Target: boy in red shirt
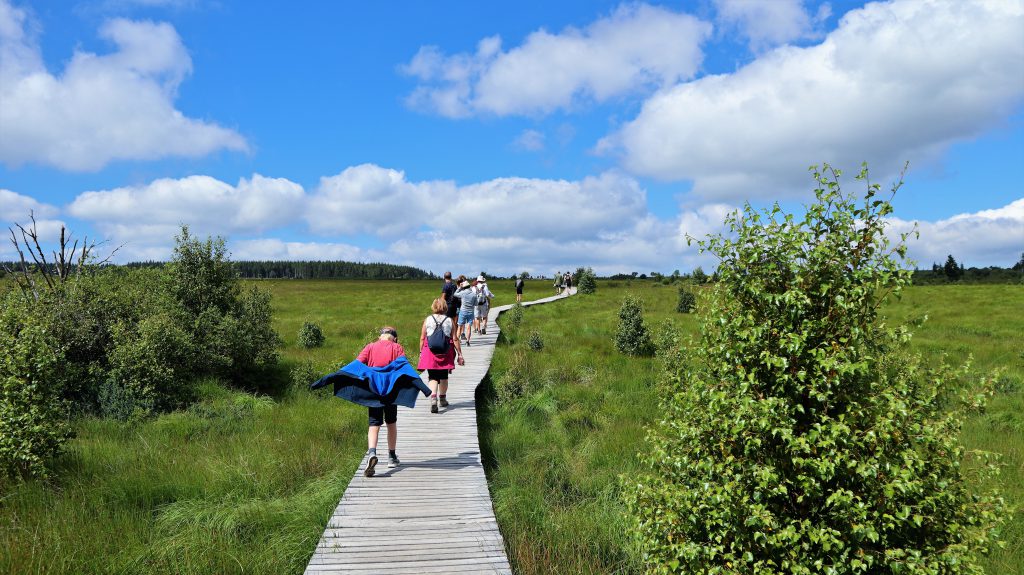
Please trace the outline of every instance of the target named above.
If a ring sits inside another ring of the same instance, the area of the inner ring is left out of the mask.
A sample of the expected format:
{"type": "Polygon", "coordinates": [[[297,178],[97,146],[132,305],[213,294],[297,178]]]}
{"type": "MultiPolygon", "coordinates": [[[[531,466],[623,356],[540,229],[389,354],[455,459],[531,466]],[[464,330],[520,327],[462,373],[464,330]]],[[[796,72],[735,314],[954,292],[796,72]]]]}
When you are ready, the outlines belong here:
{"type": "MultiPolygon", "coordinates": [[[[368,433],[368,439],[369,457],[364,475],[372,478],[378,460],[376,452],[380,427],[382,423],[387,423],[387,438],[389,453],[388,469],[401,465],[396,453],[397,433],[397,405],[389,405],[382,407],[368,407],[369,426],[368,433]]],[[[381,331],[378,341],[366,345],[356,359],[370,367],[384,367],[405,354],[404,348],[397,342],[398,338],[396,328],[386,325],[381,331]]]]}

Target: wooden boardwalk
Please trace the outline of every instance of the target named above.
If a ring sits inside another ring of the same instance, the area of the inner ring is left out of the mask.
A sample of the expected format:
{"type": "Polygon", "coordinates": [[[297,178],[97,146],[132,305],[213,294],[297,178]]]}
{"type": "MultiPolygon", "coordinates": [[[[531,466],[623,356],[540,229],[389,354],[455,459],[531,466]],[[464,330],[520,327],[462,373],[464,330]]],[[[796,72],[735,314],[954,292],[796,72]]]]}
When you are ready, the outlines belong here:
{"type": "MultiPolygon", "coordinates": [[[[309,575],[351,574],[512,573],[494,514],[482,463],[477,434],[475,390],[488,371],[499,331],[497,316],[511,305],[491,308],[487,335],[474,334],[469,347],[463,346],[465,365],[453,371],[447,396],[450,405],[437,414],[430,414],[430,401],[421,395],[414,410],[399,409],[397,451],[402,463],[395,469],[387,469],[386,430],[381,429],[376,476],[364,478],[365,456],[328,524],[304,572],[309,575]]],[[[523,303],[524,306],[544,303],[565,297],[561,295],[523,303]]],[[[418,346],[418,335],[409,340],[418,346]]]]}

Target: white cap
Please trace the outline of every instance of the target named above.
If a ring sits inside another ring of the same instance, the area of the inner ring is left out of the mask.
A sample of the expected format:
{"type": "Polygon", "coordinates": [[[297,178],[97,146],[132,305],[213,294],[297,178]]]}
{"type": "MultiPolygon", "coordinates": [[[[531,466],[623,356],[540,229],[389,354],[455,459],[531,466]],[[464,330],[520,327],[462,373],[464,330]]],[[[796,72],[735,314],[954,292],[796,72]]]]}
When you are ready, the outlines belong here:
{"type": "Polygon", "coordinates": [[[476,281],[481,282],[486,282],[486,279],[483,277],[485,276],[479,275],[476,281]]]}

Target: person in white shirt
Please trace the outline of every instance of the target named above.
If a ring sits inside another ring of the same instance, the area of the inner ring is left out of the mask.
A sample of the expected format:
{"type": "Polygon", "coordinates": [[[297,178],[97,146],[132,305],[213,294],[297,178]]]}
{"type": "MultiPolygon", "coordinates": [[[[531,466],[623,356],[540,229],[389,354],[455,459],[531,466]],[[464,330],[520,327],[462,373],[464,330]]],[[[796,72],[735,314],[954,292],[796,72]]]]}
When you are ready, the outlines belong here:
{"type": "Polygon", "coordinates": [[[494,295],[489,289],[486,283],[486,279],[482,275],[477,278],[475,286],[477,297],[477,304],[474,311],[474,332],[482,334],[486,334],[486,329],[488,321],[488,314],[490,306],[490,301],[494,295]]]}

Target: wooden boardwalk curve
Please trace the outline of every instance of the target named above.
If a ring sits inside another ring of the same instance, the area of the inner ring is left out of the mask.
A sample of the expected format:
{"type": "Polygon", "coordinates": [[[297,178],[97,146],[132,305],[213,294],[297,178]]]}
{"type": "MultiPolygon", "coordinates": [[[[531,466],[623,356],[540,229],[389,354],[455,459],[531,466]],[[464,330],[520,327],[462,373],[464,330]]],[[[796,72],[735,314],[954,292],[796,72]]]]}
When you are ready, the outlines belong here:
{"type": "MultiPolygon", "coordinates": [[[[378,453],[383,453],[374,478],[364,478],[365,456],[334,512],[305,570],[306,575],[352,574],[512,573],[494,514],[481,458],[477,433],[475,390],[489,369],[498,333],[497,317],[511,305],[491,308],[487,335],[474,334],[469,347],[463,346],[465,365],[453,371],[447,396],[451,406],[431,415],[429,400],[421,396],[414,410],[399,409],[397,451],[402,463],[398,468],[387,469],[386,431],[382,428],[378,453]]],[[[526,307],[564,298],[565,294],[522,303],[526,307]]],[[[408,339],[417,346],[418,335],[408,339]]]]}

